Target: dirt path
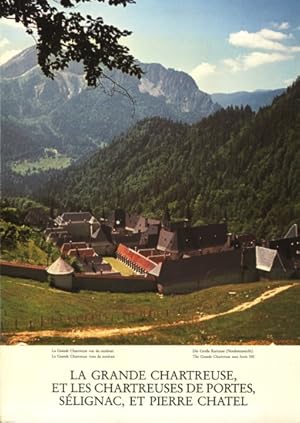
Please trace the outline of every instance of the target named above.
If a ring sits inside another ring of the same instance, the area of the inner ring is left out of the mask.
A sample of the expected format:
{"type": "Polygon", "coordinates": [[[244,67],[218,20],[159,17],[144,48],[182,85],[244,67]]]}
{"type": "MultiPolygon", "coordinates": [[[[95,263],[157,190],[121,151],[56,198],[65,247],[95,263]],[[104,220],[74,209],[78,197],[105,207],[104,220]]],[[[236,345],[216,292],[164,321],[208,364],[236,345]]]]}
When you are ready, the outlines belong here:
{"type": "Polygon", "coordinates": [[[248,302],[245,302],[233,308],[221,313],[206,315],[187,320],[177,321],[173,323],[166,323],[150,325],[130,327],[110,328],[89,328],[62,330],[46,330],[30,332],[29,331],[14,333],[8,333],[4,334],[8,337],[8,344],[15,344],[21,342],[27,342],[33,339],[47,337],[79,338],[98,338],[115,337],[113,336],[136,334],[151,331],[149,330],[171,327],[180,326],[193,323],[197,323],[209,320],[232,313],[244,311],[253,307],[258,304],[267,300],[292,287],[296,284],[291,284],[272,289],[265,292],[253,300],[248,302]]]}

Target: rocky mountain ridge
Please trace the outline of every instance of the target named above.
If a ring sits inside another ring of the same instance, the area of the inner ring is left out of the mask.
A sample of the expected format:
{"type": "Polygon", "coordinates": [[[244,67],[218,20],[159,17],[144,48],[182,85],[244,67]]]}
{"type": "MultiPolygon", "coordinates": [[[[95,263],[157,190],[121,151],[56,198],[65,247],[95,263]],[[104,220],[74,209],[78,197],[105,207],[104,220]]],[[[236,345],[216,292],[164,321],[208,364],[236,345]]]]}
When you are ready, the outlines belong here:
{"type": "MultiPolygon", "coordinates": [[[[65,71],[58,74],[54,80],[46,78],[39,69],[35,53],[35,47],[30,47],[0,67],[2,104],[2,118],[7,126],[14,126],[17,119],[18,127],[25,125],[27,134],[31,127],[33,135],[42,126],[48,128],[45,132],[53,134],[51,146],[75,158],[111,141],[115,137],[125,132],[138,121],[145,118],[157,116],[188,123],[196,122],[218,110],[220,106],[214,103],[209,95],[199,90],[194,80],[186,73],[166,68],[159,64],[141,64],[145,73],[141,81],[117,71],[108,72],[97,89],[86,87],[81,65],[73,63],[65,71]]],[[[42,136],[40,143],[47,148],[47,139],[42,136]]],[[[22,144],[22,129],[17,142],[22,144]]],[[[14,140],[7,140],[4,135],[3,144],[14,140]]],[[[19,150],[19,145],[15,145],[15,151],[19,150]]]]}

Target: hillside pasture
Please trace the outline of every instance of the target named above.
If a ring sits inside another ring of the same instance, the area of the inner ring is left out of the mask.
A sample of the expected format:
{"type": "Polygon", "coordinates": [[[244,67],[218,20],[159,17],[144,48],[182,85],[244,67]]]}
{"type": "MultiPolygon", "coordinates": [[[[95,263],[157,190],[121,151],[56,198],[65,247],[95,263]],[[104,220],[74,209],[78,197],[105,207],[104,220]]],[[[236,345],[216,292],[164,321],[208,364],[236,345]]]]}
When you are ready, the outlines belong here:
{"type": "Polygon", "coordinates": [[[18,174],[22,175],[22,176],[49,170],[52,169],[63,169],[67,167],[72,163],[72,159],[67,156],[62,154],[51,156],[45,156],[41,157],[34,161],[28,160],[16,161],[11,165],[11,169],[18,174]]]}
{"type": "Polygon", "coordinates": [[[77,293],[70,293],[51,288],[45,283],[3,276],[1,281],[2,313],[2,343],[9,343],[12,337],[25,331],[31,334],[29,343],[62,344],[76,343],[97,344],[186,344],[260,342],[300,343],[300,285],[296,283],[289,288],[291,281],[264,281],[252,283],[214,287],[186,295],[164,296],[153,293],[122,294],[85,291],[77,293]],[[216,316],[206,321],[203,317],[227,312],[242,304],[251,302],[266,292],[279,287],[288,288],[271,298],[260,302],[249,309],[220,316],[216,316]],[[93,337],[92,332],[85,339],[84,331],[100,330],[101,336],[93,337]],[[72,332],[81,330],[80,336],[72,338],[72,332]],[[55,334],[47,337],[46,331],[55,330],[55,334]],[[112,332],[104,331],[118,329],[112,332]],[[59,336],[64,333],[69,336],[59,336]]]}

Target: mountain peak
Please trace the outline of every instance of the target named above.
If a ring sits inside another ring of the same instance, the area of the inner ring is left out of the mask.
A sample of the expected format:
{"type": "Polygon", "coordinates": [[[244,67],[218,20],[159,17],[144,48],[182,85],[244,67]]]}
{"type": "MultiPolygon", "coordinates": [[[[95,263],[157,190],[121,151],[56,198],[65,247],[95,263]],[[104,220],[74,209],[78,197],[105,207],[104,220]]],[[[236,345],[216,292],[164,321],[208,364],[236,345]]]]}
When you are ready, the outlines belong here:
{"type": "MultiPolygon", "coordinates": [[[[148,64],[142,64],[142,68],[145,73],[140,82],[139,87],[139,91],[142,93],[146,93],[152,96],[157,97],[161,96],[165,98],[167,103],[170,104],[175,105],[177,112],[185,114],[194,113],[197,109],[199,113],[198,118],[206,116],[217,110],[219,108],[212,101],[209,95],[199,90],[196,83],[191,76],[184,72],[170,68],[166,68],[160,64],[156,63],[150,63],[148,64]]],[[[187,122],[198,120],[194,118],[187,118],[187,122]]]]}
{"type": "Polygon", "coordinates": [[[37,57],[36,46],[31,46],[18,54],[2,65],[0,67],[0,76],[7,78],[12,78],[20,76],[32,69],[38,65],[37,57]]]}

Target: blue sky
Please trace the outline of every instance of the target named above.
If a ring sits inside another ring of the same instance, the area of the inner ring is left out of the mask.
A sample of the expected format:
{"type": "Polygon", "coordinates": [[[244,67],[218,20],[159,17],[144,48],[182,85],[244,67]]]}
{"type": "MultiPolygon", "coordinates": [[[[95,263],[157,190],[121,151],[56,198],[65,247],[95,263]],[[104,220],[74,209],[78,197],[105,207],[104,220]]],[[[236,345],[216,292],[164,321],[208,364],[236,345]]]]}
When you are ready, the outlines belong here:
{"type": "MultiPolygon", "coordinates": [[[[134,32],[126,41],[135,57],[143,62],[159,62],[165,66],[185,71],[194,77],[200,89],[207,92],[231,92],[241,90],[270,89],[289,85],[300,73],[300,0],[147,0],[137,0],[135,5],[112,7],[93,1],[77,8],[80,12],[103,16],[108,23],[114,24],[124,29],[129,29],[134,32]]],[[[4,22],[0,27],[0,59],[2,63],[15,53],[32,44],[32,38],[26,35],[23,29],[11,23],[4,22]]]]}

